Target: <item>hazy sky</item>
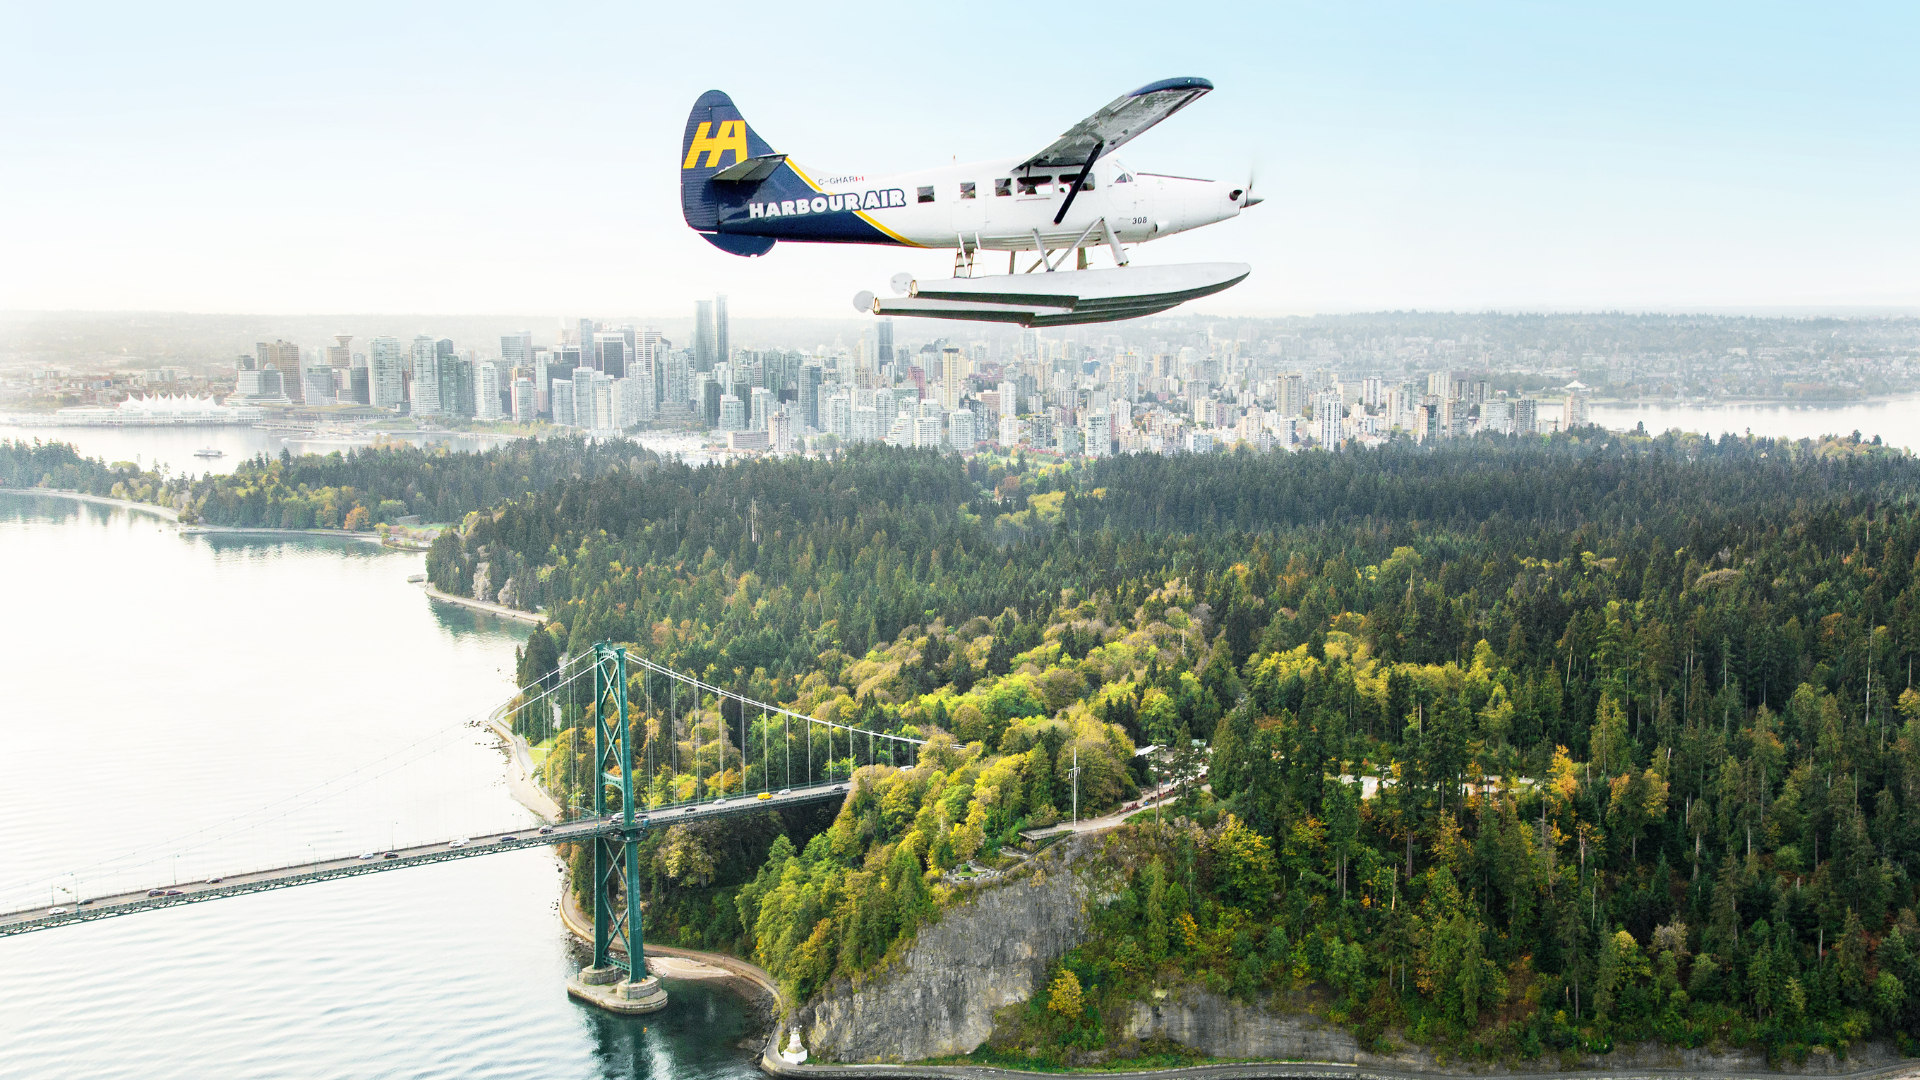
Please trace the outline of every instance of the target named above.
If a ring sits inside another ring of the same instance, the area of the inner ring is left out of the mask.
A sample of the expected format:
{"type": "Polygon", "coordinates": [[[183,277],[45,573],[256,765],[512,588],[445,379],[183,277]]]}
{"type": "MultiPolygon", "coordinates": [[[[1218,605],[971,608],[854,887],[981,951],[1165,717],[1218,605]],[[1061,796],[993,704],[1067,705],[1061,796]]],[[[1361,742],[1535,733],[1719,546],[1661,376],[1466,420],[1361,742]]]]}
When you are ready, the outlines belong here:
{"type": "Polygon", "coordinates": [[[999,3],[494,5],[378,3],[100,6],[9,1],[0,13],[0,308],[160,309],[223,312],[685,313],[695,297],[726,291],[738,315],[850,315],[849,297],[903,269],[944,275],[950,253],[785,244],[752,262],[719,253],[684,227],[676,198],[678,143],[692,100],[709,87],[727,90],[763,138],[817,173],[887,171],[1031,151],[1118,94],[1159,77],[1205,75],[1218,90],[1120,153],[1135,168],[1222,178],[1257,173],[1265,203],[1239,219],[1142,247],[1141,262],[1231,259],[1253,263],[1253,276],[1202,310],[1254,314],[1389,308],[1691,308],[1757,305],[1920,305],[1920,123],[1911,49],[1920,25],[1915,5],[1508,5],[999,3]]]}

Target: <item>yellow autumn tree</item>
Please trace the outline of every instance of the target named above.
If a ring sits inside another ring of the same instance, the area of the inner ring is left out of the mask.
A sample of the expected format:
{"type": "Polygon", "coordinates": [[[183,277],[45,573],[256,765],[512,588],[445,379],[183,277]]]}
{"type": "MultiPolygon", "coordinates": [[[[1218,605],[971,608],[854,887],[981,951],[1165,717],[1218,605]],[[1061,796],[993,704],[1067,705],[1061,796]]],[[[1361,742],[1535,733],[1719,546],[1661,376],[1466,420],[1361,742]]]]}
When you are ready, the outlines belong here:
{"type": "Polygon", "coordinates": [[[1071,1021],[1079,1021],[1084,1009],[1084,997],[1082,985],[1075,974],[1070,970],[1062,968],[1049,987],[1048,1009],[1071,1021]]]}

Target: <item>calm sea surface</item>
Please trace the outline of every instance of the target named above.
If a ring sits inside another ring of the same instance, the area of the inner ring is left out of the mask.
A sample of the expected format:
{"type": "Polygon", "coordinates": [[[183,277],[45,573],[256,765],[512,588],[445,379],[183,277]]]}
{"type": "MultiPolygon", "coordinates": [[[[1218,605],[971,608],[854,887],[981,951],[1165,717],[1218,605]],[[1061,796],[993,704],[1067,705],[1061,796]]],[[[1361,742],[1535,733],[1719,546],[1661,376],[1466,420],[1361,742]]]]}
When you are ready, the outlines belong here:
{"type": "Polygon", "coordinates": [[[1642,422],[1650,433],[1659,434],[1671,429],[1714,435],[1751,432],[1756,435],[1797,439],[1833,435],[1845,436],[1857,430],[1868,442],[1877,434],[1884,442],[1920,452],[1920,395],[1902,395],[1873,401],[1840,405],[1794,405],[1774,403],[1722,404],[1706,406],[1593,404],[1589,414],[1594,421],[1609,428],[1629,429],[1642,422]]]}
{"type": "MultiPolygon", "coordinates": [[[[507,694],[520,627],[431,602],[404,578],[422,569],[422,557],[347,541],[180,537],[151,515],[0,491],[0,903],[14,909],[131,880],[162,884],[296,855],[501,829],[533,820],[504,787],[505,756],[489,732],[461,722],[507,694]],[[294,791],[334,795],[301,810],[253,813],[294,791]]],[[[568,1001],[562,981],[581,959],[554,912],[560,875],[548,852],[527,850],[154,912],[0,940],[0,1077],[572,1077],[747,1078],[752,1011],[728,989],[670,981],[670,1009],[641,1020],[619,1020],[568,1001]]]]}
{"type": "MultiPolygon", "coordinates": [[[[175,427],[27,426],[0,424],[0,440],[64,442],[73,444],[85,456],[102,458],[108,462],[132,461],[148,468],[168,465],[174,474],[232,473],[240,461],[261,452],[277,457],[283,448],[296,455],[307,453],[323,454],[372,444],[371,438],[360,440],[316,439],[267,431],[244,425],[219,425],[175,427]],[[222,450],[223,457],[201,458],[193,456],[200,449],[222,450]]],[[[481,450],[495,444],[490,440],[452,435],[434,440],[430,445],[444,445],[456,450],[481,450]]],[[[418,438],[409,441],[426,444],[418,438]]]]}
{"type": "MultiPolygon", "coordinates": [[[[324,454],[372,445],[371,437],[356,439],[286,436],[242,425],[177,427],[25,426],[0,423],[0,440],[63,442],[72,444],[84,456],[101,458],[109,462],[131,461],[150,469],[165,465],[175,474],[232,474],[241,461],[262,452],[277,457],[283,448],[293,454],[324,454]],[[193,456],[200,449],[219,449],[225,455],[211,459],[193,456]]],[[[715,453],[703,449],[701,436],[677,433],[648,433],[637,436],[637,441],[656,452],[680,456],[690,464],[702,464],[717,458],[715,453]]],[[[402,433],[388,437],[458,451],[482,451],[500,444],[499,440],[458,435],[410,436],[402,433]]]]}

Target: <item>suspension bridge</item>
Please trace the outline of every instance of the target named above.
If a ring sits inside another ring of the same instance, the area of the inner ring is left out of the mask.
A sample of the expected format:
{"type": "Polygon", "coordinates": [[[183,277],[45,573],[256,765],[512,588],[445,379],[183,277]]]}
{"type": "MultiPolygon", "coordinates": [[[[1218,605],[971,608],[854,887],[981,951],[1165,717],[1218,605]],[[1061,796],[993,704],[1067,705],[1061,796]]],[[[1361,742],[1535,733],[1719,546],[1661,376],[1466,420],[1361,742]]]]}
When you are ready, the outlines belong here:
{"type": "Polygon", "coordinates": [[[139,881],[138,875],[190,853],[217,861],[222,840],[367,789],[447,744],[443,741],[299,792],[232,822],[203,827],[171,843],[0,889],[0,907],[30,895],[47,895],[48,903],[0,911],[0,937],[170,907],[533,847],[591,845],[592,963],[569,981],[569,993],[619,1013],[647,1012],[665,1006],[665,994],[645,968],[639,845],[648,829],[842,799],[862,766],[916,764],[922,739],[819,719],[752,698],[602,642],[564,662],[490,711],[487,721],[513,738],[529,732],[551,742],[541,788],[560,809],[557,819],[533,827],[522,822],[364,849],[358,846],[247,869],[212,873],[188,883],[139,881]],[[97,884],[83,894],[81,876],[97,884]]]}

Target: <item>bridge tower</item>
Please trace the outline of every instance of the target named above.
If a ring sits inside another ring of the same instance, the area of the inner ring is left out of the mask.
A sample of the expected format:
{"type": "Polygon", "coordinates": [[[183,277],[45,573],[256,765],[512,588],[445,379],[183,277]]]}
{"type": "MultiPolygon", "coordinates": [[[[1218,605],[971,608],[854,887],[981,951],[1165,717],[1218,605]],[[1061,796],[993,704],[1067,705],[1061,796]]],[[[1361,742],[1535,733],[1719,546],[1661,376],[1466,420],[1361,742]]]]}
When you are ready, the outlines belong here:
{"type": "Polygon", "coordinates": [[[594,834],[592,858],[593,956],[591,965],[568,980],[569,995],[623,1015],[651,1012],[665,1007],[668,995],[649,971],[645,958],[638,845],[648,820],[637,803],[627,697],[627,656],[624,647],[598,641],[593,647],[593,691],[594,759],[598,782],[593,785],[593,813],[596,821],[613,821],[612,829],[594,834]]]}

